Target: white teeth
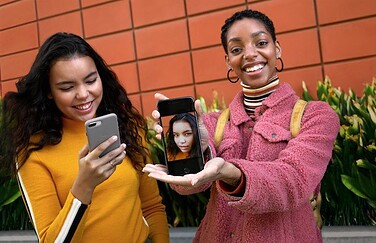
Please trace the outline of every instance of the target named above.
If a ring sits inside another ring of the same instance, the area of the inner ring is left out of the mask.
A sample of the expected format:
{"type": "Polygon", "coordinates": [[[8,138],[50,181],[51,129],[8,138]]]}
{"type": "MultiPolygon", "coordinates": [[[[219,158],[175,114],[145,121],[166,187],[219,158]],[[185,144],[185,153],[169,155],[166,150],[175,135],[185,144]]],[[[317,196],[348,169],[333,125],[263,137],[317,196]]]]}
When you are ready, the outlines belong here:
{"type": "Polygon", "coordinates": [[[91,102],[83,105],[75,106],[76,108],[80,110],[84,110],[89,108],[91,104],[91,102]]]}
{"type": "Polygon", "coordinates": [[[265,66],[261,64],[257,64],[259,65],[254,65],[256,66],[246,68],[246,72],[253,72],[261,69],[265,66]]]}

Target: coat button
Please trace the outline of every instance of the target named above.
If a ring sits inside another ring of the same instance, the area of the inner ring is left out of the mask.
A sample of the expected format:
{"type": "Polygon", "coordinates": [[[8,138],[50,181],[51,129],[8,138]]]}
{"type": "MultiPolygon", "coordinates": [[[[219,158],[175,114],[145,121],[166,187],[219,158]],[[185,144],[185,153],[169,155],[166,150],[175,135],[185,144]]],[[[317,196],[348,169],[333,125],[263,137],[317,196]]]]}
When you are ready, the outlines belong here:
{"type": "Polygon", "coordinates": [[[274,133],[272,133],[272,138],[276,138],[277,135],[274,133]]]}
{"type": "Polygon", "coordinates": [[[232,232],[231,234],[230,232],[230,237],[233,238],[234,238],[235,234],[232,232]]]}

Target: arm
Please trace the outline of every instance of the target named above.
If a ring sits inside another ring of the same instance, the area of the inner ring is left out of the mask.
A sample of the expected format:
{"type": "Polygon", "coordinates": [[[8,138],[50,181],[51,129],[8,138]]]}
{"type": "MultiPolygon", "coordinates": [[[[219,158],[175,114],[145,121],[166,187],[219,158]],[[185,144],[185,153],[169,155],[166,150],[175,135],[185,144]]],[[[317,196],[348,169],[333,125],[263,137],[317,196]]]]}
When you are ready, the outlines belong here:
{"type": "Polygon", "coordinates": [[[57,195],[56,186],[48,170],[39,160],[36,153],[33,153],[25,164],[21,168],[18,174],[18,178],[20,183],[20,188],[22,192],[25,203],[30,213],[31,218],[40,242],[62,242],[66,239],[79,242],[83,233],[87,216],[88,207],[75,198],[69,191],[69,185],[67,185],[68,195],[65,202],[60,202],[57,195]],[[72,223],[74,222],[79,222],[78,225],[72,223]],[[72,238],[72,233],[74,233],[74,237],[72,238]],[[37,180],[35,175],[38,175],[37,180]]]}
{"type": "Polygon", "coordinates": [[[31,216],[39,238],[43,242],[47,242],[80,241],[84,230],[87,215],[86,212],[92,196],[95,187],[109,178],[115,170],[115,166],[122,161],[125,155],[124,151],[124,146],[121,146],[101,158],[96,157],[112,142],[108,139],[89,154],[88,149],[85,145],[79,153],[80,158],[78,175],[73,163],[77,160],[77,154],[64,150],[59,147],[47,148],[44,150],[33,152],[25,163],[20,169],[18,176],[23,195],[31,216]],[[108,162],[113,160],[113,166],[108,162]]]}
{"type": "Polygon", "coordinates": [[[167,219],[165,211],[165,207],[162,203],[162,199],[159,193],[158,185],[154,179],[149,177],[143,172],[140,179],[140,187],[139,191],[142,207],[143,214],[150,228],[150,232],[149,235],[152,241],[157,243],[159,242],[163,243],[165,242],[169,242],[169,235],[167,219]]]}

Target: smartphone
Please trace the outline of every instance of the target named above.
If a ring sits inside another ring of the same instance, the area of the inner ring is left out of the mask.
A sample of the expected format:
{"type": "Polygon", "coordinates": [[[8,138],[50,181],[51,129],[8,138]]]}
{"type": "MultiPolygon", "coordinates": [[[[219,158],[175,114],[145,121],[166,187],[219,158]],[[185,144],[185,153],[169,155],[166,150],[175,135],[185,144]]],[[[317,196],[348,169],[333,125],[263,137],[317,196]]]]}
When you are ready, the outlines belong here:
{"type": "Polygon", "coordinates": [[[181,97],[163,100],[158,102],[157,108],[160,114],[159,124],[163,127],[162,139],[166,164],[169,174],[177,176],[182,176],[186,174],[194,174],[202,170],[204,166],[204,158],[201,146],[201,142],[197,118],[197,113],[194,107],[194,99],[191,97],[181,97]]]}
{"type": "Polygon", "coordinates": [[[119,147],[121,143],[118,125],[117,115],[113,113],[108,114],[88,120],[85,123],[86,134],[88,141],[90,151],[94,150],[96,147],[111,137],[115,135],[119,138],[101,153],[99,157],[102,157],[109,152],[119,147]]]}

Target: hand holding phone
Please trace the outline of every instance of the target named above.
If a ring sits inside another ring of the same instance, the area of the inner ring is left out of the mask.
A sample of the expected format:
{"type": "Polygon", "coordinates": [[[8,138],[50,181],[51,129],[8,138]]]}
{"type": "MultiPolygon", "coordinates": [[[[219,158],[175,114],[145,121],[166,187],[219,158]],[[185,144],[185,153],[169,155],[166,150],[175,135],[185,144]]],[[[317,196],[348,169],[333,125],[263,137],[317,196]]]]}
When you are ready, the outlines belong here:
{"type": "Polygon", "coordinates": [[[202,170],[204,165],[203,156],[201,145],[200,133],[198,127],[197,113],[194,107],[194,101],[192,97],[181,97],[179,98],[160,100],[158,103],[158,110],[160,114],[159,123],[163,127],[162,138],[163,145],[165,150],[164,155],[169,174],[180,176],[187,174],[194,174],[202,170]]]}
{"type": "Polygon", "coordinates": [[[86,135],[87,135],[89,147],[90,151],[94,150],[95,148],[106,140],[115,135],[119,138],[116,141],[104,150],[98,157],[102,157],[109,152],[119,147],[121,142],[120,141],[120,135],[119,131],[117,118],[116,114],[112,113],[106,115],[94,118],[89,120],[85,122],[86,135]]]}

